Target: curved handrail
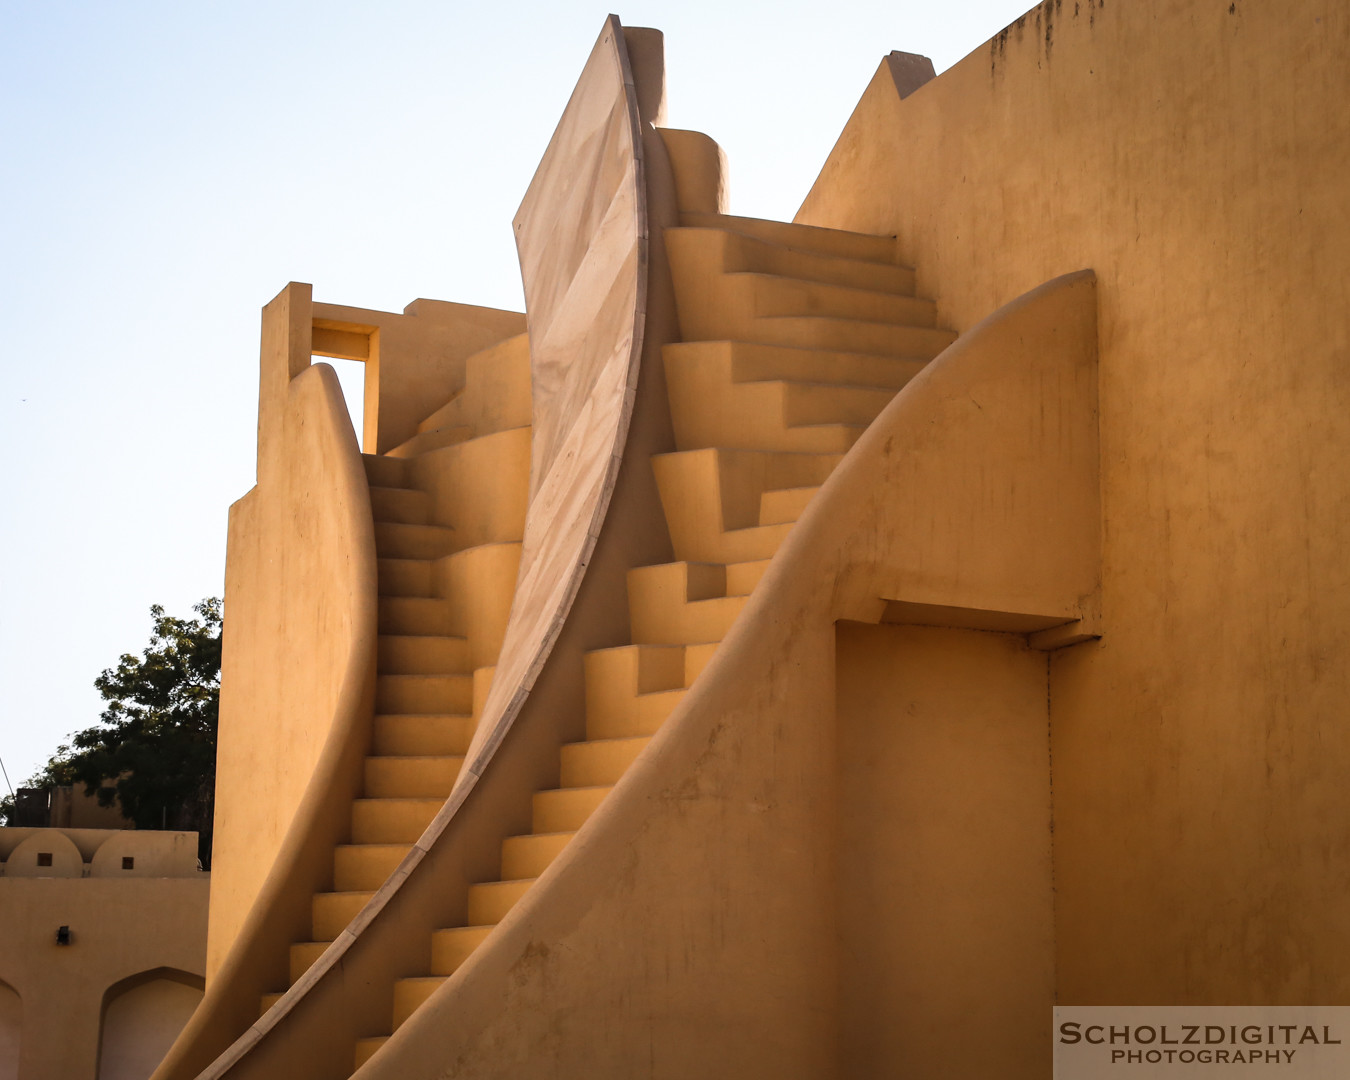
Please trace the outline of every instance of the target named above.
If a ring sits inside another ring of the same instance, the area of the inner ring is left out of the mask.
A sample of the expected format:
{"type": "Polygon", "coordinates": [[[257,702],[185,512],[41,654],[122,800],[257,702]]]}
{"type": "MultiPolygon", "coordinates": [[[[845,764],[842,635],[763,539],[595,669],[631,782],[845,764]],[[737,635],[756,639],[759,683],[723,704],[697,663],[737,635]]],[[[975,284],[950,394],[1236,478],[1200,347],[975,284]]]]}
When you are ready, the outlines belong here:
{"type": "MultiPolygon", "coordinates": [[[[311,493],[317,504],[336,506],[343,517],[351,604],[351,643],[329,731],[276,859],[219,971],[210,979],[203,1000],[154,1074],[154,1080],[185,1080],[201,1071],[239,1038],[251,1038],[261,997],[285,977],[289,945],[305,932],[313,894],[332,871],[332,851],[344,826],[344,812],[359,784],[372,719],[377,628],[377,569],[373,518],[367,478],[336,373],[325,363],[304,369],[286,384],[287,421],[318,430],[315,450],[332,482],[328,493],[311,493]]],[[[310,539],[298,534],[290,539],[303,544],[310,539]]]]}

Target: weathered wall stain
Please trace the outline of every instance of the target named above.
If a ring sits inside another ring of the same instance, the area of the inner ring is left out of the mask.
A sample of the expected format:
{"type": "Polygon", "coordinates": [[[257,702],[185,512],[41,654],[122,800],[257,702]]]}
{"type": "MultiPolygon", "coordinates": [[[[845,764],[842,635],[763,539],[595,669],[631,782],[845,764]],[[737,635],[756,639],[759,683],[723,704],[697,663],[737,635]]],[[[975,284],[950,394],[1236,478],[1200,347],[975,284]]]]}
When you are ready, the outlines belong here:
{"type": "MultiPolygon", "coordinates": [[[[1029,19],[1034,19],[1037,44],[1036,62],[1038,67],[1049,60],[1054,46],[1056,26],[1061,23],[1063,0],[1043,0],[1043,2],[992,37],[989,42],[991,79],[996,75],[999,63],[1005,59],[1010,36],[1015,36],[1015,43],[1021,43],[1029,19]]],[[[1071,18],[1075,22],[1082,16],[1085,5],[1089,30],[1095,27],[1096,14],[1105,7],[1105,0],[1074,0],[1071,18]]]]}

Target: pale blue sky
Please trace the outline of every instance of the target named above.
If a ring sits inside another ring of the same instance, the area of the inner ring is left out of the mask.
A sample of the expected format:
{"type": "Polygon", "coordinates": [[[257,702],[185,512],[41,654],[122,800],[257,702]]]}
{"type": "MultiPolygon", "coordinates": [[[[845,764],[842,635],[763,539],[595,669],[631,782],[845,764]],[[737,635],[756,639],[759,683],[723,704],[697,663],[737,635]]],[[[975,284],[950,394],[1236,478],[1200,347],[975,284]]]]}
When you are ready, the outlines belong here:
{"type": "MultiPolygon", "coordinates": [[[[222,594],[227,507],[254,482],[258,309],[290,280],[312,282],[316,299],[396,311],[418,296],[519,309],[522,301],[510,221],[608,9],[566,0],[495,5],[452,2],[91,2],[0,0],[0,309],[5,335],[0,421],[9,455],[0,536],[0,753],[15,786],[37,769],[68,732],[96,723],[102,704],[91,684],[101,670],[147,643],[152,602],[184,615],[197,598],[222,594]]],[[[1025,11],[1027,0],[970,0],[958,6],[907,1],[762,2],[635,2],[616,11],[626,25],[656,26],[666,33],[670,124],[708,132],[728,151],[734,213],[790,219],[880,60],[892,48],[928,54],[941,72],[1025,11]]]]}

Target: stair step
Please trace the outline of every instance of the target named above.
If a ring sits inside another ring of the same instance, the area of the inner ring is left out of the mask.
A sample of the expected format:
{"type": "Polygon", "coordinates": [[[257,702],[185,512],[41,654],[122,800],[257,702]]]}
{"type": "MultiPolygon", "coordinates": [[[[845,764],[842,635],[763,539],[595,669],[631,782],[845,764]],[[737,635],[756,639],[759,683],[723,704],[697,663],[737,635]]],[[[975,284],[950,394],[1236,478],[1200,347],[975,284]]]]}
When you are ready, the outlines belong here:
{"type": "Polygon", "coordinates": [[[456,549],[469,549],[495,544],[513,544],[521,541],[528,502],[531,436],[531,428],[525,427],[481,436],[421,454],[417,464],[417,475],[424,479],[432,499],[432,520],[448,523],[456,529],[456,549]]]}
{"type": "Polygon", "coordinates": [[[629,645],[591,651],[585,654],[584,665],[588,708],[593,698],[615,697],[626,701],[639,694],[683,687],[683,650],[679,647],[629,645]]]}
{"type": "Polygon", "coordinates": [[[689,603],[676,610],[632,616],[632,637],[644,643],[679,644],[689,645],[710,642],[720,642],[726,635],[744,607],[747,596],[733,596],[689,603]]]}
{"type": "Polygon", "coordinates": [[[460,673],[443,674],[379,674],[376,680],[376,710],[381,713],[437,713],[456,714],[471,711],[473,701],[473,680],[471,675],[460,673]]]}
{"type": "Polygon", "coordinates": [[[352,844],[337,846],[334,856],[334,891],[374,891],[384,884],[412,848],[407,844],[352,844]]]}
{"type": "MultiPolygon", "coordinates": [[[[726,565],[771,557],[790,530],[791,525],[757,526],[762,491],[823,484],[843,454],[772,452],[711,448],[654,455],[651,460],[675,553],[680,560],[726,565]]],[[[634,574],[629,575],[630,609],[635,585],[634,574]]]]}
{"type": "MultiPolygon", "coordinates": [[[[650,736],[593,739],[561,746],[561,761],[560,782],[563,787],[584,787],[616,784],[641,751],[650,741],[650,736]]],[[[668,692],[684,696],[684,690],[668,692]]]]}
{"type": "Polygon", "coordinates": [[[473,733],[473,720],[471,716],[459,714],[377,714],[374,721],[372,748],[376,754],[394,756],[453,755],[466,753],[473,733]]]}
{"type": "Polygon", "coordinates": [[[663,361],[668,372],[707,367],[734,383],[774,381],[816,383],[899,390],[927,364],[925,360],[728,340],[673,343],[663,347],[663,361]]]}
{"type": "MultiPolygon", "coordinates": [[[[650,735],[658,728],[684,689],[684,646],[631,645],[588,652],[585,657],[585,690],[588,739],[650,735]]],[[[723,592],[723,577],[717,574],[704,586],[715,593],[723,592]]],[[[564,786],[576,786],[572,781],[564,781],[564,786]]],[[[682,596],[686,590],[681,584],[678,590],[682,596]]]]}
{"type": "Polygon", "coordinates": [[[274,1005],[284,996],[284,992],[272,992],[261,995],[261,1000],[259,1016],[265,1015],[270,1009],[274,1005]]]}
{"type": "MultiPolygon", "coordinates": [[[[683,688],[635,696],[625,708],[587,709],[586,732],[588,741],[646,737],[654,734],[687,692],[683,688]]],[[[597,780],[585,783],[563,779],[562,786],[588,786],[595,783],[614,782],[597,780]]]]}
{"type": "Polygon", "coordinates": [[[444,428],[470,426],[462,423],[463,407],[466,387],[462,387],[450,395],[445,402],[417,424],[416,434],[427,434],[444,428]]]}
{"type": "MultiPolygon", "coordinates": [[[[627,587],[631,602],[635,588],[662,605],[678,604],[726,596],[726,569],[724,564],[683,560],[682,561],[631,568],[626,577],[627,587]]],[[[645,649],[652,646],[638,646],[645,649]]]]}
{"type": "Polygon", "coordinates": [[[291,985],[295,984],[305,973],[322,955],[332,943],[332,941],[319,941],[317,942],[304,942],[292,944],[289,951],[289,980],[291,985]]]}
{"type": "Polygon", "coordinates": [[[448,796],[461,770],[464,760],[463,756],[373,756],[366,758],[364,770],[365,785],[364,794],[372,798],[397,798],[444,797],[448,796]]]}
{"type": "Polygon", "coordinates": [[[726,392],[720,408],[709,409],[700,416],[690,418],[678,405],[671,411],[683,414],[675,421],[676,443],[680,450],[694,450],[714,447],[747,451],[770,450],[822,455],[841,455],[847,452],[866,429],[866,424],[838,422],[790,424],[786,422],[787,409],[783,406],[783,384],[763,383],[759,384],[740,384],[726,392]],[[770,404],[754,400],[763,386],[763,395],[777,398],[770,404]]]}
{"type": "Polygon", "coordinates": [[[407,559],[434,559],[452,553],[455,549],[454,530],[445,526],[375,522],[376,550],[380,558],[407,559]]]}
{"type": "Polygon", "coordinates": [[[396,488],[411,486],[406,482],[406,466],[404,460],[388,458],[382,455],[363,454],[362,459],[369,485],[396,488]]]}
{"type": "Polygon", "coordinates": [[[726,596],[726,564],[685,560],[632,568],[625,575],[630,608],[639,602],[661,609],[691,602],[726,596]]]}
{"type": "Polygon", "coordinates": [[[729,563],[761,560],[771,558],[788,534],[792,524],[774,524],[727,531],[723,534],[719,552],[729,563]]]}
{"type": "Polygon", "coordinates": [[[454,973],[491,932],[495,924],[449,928],[436,931],[432,934],[430,973],[434,976],[448,976],[454,973]]]}
{"type": "MultiPolygon", "coordinates": [[[[627,578],[631,633],[636,643],[687,645],[721,640],[744,606],[745,596],[726,597],[726,569],[722,564],[683,562],[630,569],[627,578]]],[[[776,530],[784,535],[791,526],[774,526],[766,530],[739,530],[743,532],[767,533],[776,530]]],[[[600,731],[590,731],[588,718],[588,734],[599,735],[600,731]]]]}
{"type": "Polygon", "coordinates": [[[869,388],[829,384],[784,381],[776,383],[768,382],[758,385],[781,386],[784,421],[790,429],[804,426],[844,424],[859,426],[865,430],[895,397],[895,392],[887,388],[869,388]]]}
{"type": "Polygon", "coordinates": [[[422,976],[399,979],[394,984],[392,1027],[396,1030],[447,980],[444,976],[422,976]]]}
{"type": "Polygon", "coordinates": [[[383,487],[372,484],[369,488],[374,521],[414,524],[427,524],[429,501],[424,491],[406,487],[383,487]]]}
{"type": "Polygon", "coordinates": [[[434,798],[357,799],[352,803],[352,839],[354,844],[412,844],[416,842],[444,803],[444,799],[434,798]]]}
{"type": "Polygon", "coordinates": [[[353,1059],[353,1072],[365,1064],[388,1040],[389,1036],[376,1036],[357,1039],[355,1045],[353,1059]]]}
{"type": "Polygon", "coordinates": [[[328,892],[315,894],[312,901],[313,938],[318,941],[334,941],[374,895],[373,891],[348,891],[344,892],[328,892]]]}
{"type": "Polygon", "coordinates": [[[786,429],[791,449],[809,453],[828,454],[842,454],[847,452],[866,430],[867,424],[841,423],[789,424],[786,429]]]}
{"type": "Polygon", "coordinates": [[[761,495],[760,510],[760,524],[765,526],[779,524],[788,524],[796,522],[818,490],[819,486],[764,491],[761,495]]]}
{"type": "Polygon", "coordinates": [[[535,878],[542,874],[547,867],[561,852],[574,835],[574,831],[533,834],[510,837],[503,840],[501,870],[504,880],[535,878]]]}
{"type": "Polygon", "coordinates": [[[949,331],[921,327],[899,326],[882,322],[809,315],[761,316],[754,321],[754,340],[768,343],[830,349],[916,359],[931,359],[956,340],[956,335],[949,331]]]}
{"type": "Polygon", "coordinates": [[[429,597],[432,592],[432,561],[423,559],[377,558],[378,594],[382,596],[429,597]]]}
{"type": "Polygon", "coordinates": [[[530,425],[532,417],[531,378],[528,335],[521,334],[499,342],[467,358],[465,362],[465,387],[419,424],[418,433],[424,433],[458,425],[468,425],[480,436],[530,425]]]}
{"type": "Polygon", "coordinates": [[[381,635],[406,636],[439,636],[452,634],[453,606],[448,600],[436,598],[394,596],[378,598],[378,630],[381,635]]]}
{"type": "Polygon", "coordinates": [[[936,321],[936,306],[931,300],[856,287],[810,281],[768,274],[739,272],[726,274],[727,284],[734,288],[749,288],[753,299],[753,313],[758,316],[799,315],[816,315],[872,321],[902,326],[933,327],[936,321]]]}
{"type": "MultiPolygon", "coordinates": [[[[768,559],[754,560],[726,565],[726,591],[728,596],[749,596],[760,581],[772,560],[768,559]]],[[[688,660],[686,656],[686,670],[688,665],[688,660]]]]}
{"type": "Polygon", "coordinates": [[[720,641],[685,646],[685,672],[687,685],[692,687],[699,675],[711,660],[720,645],[720,641]]]}
{"type": "Polygon", "coordinates": [[[577,831],[612,788],[607,786],[597,787],[552,789],[535,793],[533,797],[533,815],[532,828],[535,833],[548,833],[577,831]]]}
{"type": "MultiPolygon", "coordinates": [[[[652,460],[667,518],[678,516],[671,512],[686,508],[720,528],[736,529],[750,526],[757,521],[761,491],[823,484],[844,454],[730,449],[713,447],[653,455],[652,460]]],[[[672,521],[672,532],[679,527],[672,521]]]]}
{"type": "Polygon", "coordinates": [[[716,447],[730,450],[836,454],[846,452],[894,394],[887,389],[796,383],[780,379],[733,382],[724,363],[667,366],[669,402],[676,445],[681,452],[716,447]]]}
{"type": "Polygon", "coordinates": [[[793,250],[860,260],[894,264],[896,260],[896,243],[894,238],[777,221],[711,213],[686,213],[680,214],[680,225],[686,227],[717,228],[749,236],[793,250]]]}
{"type": "Polygon", "coordinates": [[[665,230],[667,246],[680,242],[716,246],[724,271],[754,271],[811,281],[857,287],[903,295],[914,295],[916,274],[912,268],[889,262],[879,262],[791,248],[741,232],[733,232],[723,228],[700,228],[691,226],[665,230]]]}
{"type": "Polygon", "coordinates": [[[391,635],[380,635],[378,642],[378,671],[383,674],[470,674],[471,652],[466,638],[446,635],[391,635]]]}
{"type": "Polygon", "coordinates": [[[469,887],[467,907],[468,923],[475,926],[491,925],[500,922],[536,880],[530,878],[474,884],[469,887]]]}
{"type": "Polygon", "coordinates": [[[395,459],[408,458],[467,441],[476,436],[472,427],[457,425],[416,434],[401,444],[387,451],[387,455],[395,459]]]}

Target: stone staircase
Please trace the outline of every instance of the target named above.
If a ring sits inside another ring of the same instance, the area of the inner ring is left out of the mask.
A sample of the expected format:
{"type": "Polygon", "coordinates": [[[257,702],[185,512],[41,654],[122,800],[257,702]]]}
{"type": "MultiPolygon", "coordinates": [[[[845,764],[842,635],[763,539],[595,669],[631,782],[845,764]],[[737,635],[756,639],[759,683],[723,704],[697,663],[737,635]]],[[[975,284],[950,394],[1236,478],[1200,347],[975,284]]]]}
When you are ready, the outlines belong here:
{"type": "MultiPolygon", "coordinates": [[[[663,350],[677,450],[651,459],[677,562],[631,569],[626,579],[632,644],[591,652],[585,657],[586,740],[561,747],[560,787],[534,793],[532,831],[502,842],[500,879],[470,886],[466,924],[433,932],[427,973],[395,982],[390,1031],[395,1030],[473,953],[575,835],[667,718],[714,654],[789,531],[847,450],[899,389],[956,336],[936,327],[933,303],[914,297],[914,271],[897,264],[891,238],[713,214],[687,214],[665,234],[683,341],[663,350]]],[[[363,1065],[388,1037],[359,1039],[353,1064],[363,1065]]],[[[458,426],[452,403],[433,415],[458,426]]]]}
{"type": "MultiPolygon", "coordinates": [[[[313,897],[311,939],[290,946],[289,979],[293,985],[345,928],[400,863],[445,801],[460,771],[500,645],[518,570],[529,469],[530,378],[527,336],[519,334],[467,359],[464,388],[419,425],[417,435],[383,455],[362,455],[370,486],[378,570],[378,647],[371,751],[365,760],[363,791],[351,804],[350,841],[334,850],[332,888],[313,897]]],[[[263,1013],[283,994],[279,991],[263,995],[263,1013]]]]}

